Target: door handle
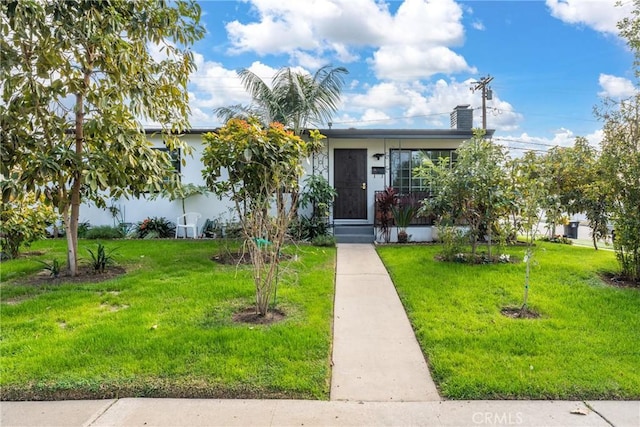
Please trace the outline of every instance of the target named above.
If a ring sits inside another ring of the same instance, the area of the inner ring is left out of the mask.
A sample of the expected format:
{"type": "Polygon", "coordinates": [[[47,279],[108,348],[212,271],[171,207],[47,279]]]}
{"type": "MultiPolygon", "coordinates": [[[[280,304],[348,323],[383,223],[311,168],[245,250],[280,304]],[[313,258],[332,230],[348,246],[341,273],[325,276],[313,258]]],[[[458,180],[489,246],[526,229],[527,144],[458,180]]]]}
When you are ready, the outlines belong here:
{"type": "Polygon", "coordinates": [[[361,189],[364,190],[366,190],[367,186],[366,182],[363,182],[361,185],[361,189]]]}

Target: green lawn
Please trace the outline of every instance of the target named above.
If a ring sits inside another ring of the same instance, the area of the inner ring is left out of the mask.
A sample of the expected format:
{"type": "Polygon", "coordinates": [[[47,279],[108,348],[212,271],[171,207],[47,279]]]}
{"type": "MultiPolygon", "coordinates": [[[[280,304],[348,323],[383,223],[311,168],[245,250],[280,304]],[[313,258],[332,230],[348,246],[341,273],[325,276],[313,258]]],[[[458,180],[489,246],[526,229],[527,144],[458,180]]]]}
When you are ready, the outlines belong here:
{"type": "MultiPolygon", "coordinates": [[[[65,241],[51,240],[34,244],[28,251],[45,251],[44,255],[31,255],[2,263],[0,353],[1,399],[103,398],[119,396],[230,397],[273,397],[327,399],[329,391],[335,249],[304,246],[287,248],[288,253],[298,255],[281,264],[283,279],[278,286],[278,305],[287,315],[284,321],[269,326],[237,324],[230,319],[234,312],[253,303],[254,289],[249,267],[223,266],[209,260],[218,250],[217,241],[129,240],[105,242],[107,248],[117,248],[118,259],[128,272],[124,275],[105,282],[41,286],[23,285],[26,276],[43,268],[36,260],[64,259],[65,241]]],[[[80,241],[80,252],[88,263],[86,247],[95,248],[95,241],[80,241]]]]}
{"type": "MultiPolygon", "coordinates": [[[[429,361],[432,373],[443,397],[454,399],[640,399],[640,289],[622,289],[605,285],[597,276],[598,271],[614,271],[617,267],[613,252],[554,244],[539,244],[535,257],[537,265],[533,268],[529,299],[530,307],[542,314],[539,319],[514,319],[503,316],[500,311],[503,306],[522,305],[525,264],[472,265],[438,262],[433,259],[440,249],[434,245],[381,246],[378,251],[390,273],[408,313],[421,346],[429,361]]],[[[507,253],[523,257],[523,248],[510,248],[507,253]]]]}

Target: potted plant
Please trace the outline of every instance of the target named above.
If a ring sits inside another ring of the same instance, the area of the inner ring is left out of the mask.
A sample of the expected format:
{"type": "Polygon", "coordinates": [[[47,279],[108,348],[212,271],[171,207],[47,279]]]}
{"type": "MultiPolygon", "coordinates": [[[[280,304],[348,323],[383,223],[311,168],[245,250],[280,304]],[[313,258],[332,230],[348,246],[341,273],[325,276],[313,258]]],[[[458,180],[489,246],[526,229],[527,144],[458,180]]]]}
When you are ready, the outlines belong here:
{"type": "Polygon", "coordinates": [[[398,231],[397,232],[398,243],[408,243],[408,235],[406,229],[410,224],[415,217],[417,213],[417,207],[413,204],[404,204],[396,205],[391,207],[391,211],[398,231]]]}

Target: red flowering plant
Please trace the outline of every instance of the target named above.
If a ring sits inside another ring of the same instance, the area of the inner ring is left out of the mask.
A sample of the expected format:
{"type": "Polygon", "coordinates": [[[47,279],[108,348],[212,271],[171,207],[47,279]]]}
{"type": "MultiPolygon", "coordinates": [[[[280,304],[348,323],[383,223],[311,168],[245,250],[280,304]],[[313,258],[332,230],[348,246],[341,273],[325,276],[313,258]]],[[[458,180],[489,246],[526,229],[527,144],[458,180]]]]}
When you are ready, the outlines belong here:
{"type": "Polygon", "coordinates": [[[175,236],[175,225],[164,217],[149,217],[138,223],[135,232],[136,237],[145,239],[160,238],[167,238],[175,236]]]}

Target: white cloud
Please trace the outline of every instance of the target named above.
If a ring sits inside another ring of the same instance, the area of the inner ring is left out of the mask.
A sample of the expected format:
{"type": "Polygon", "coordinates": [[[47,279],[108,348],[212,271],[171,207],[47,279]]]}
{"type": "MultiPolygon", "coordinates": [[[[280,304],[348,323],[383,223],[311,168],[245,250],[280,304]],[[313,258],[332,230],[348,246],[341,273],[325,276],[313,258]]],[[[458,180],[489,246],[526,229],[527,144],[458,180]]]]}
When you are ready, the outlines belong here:
{"type": "Polygon", "coordinates": [[[159,62],[169,59],[174,61],[180,59],[182,55],[175,54],[178,52],[174,50],[175,46],[173,43],[167,42],[166,41],[160,44],[152,43],[148,43],[147,46],[148,51],[154,61],[159,62]]]}
{"type": "Polygon", "coordinates": [[[235,70],[229,70],[219,63],[211,61],[205,61],[202,55],[196,53],[195,55],[197,70],[190,78],[190,91],[194,93],[193,98],[196,107],[207,107],[214,108],[239,103],[245,103],[250,100],[241,83],[237,75],[235,70]]]}
{"type": "Polygon", "coordinates": [[[382,109],[401,107],[409,107],[409,102],[405,89],[396,83],[388,82],[383,82],[375,85],[369,88],[366,93],[349,96],[345,102],[352,108],[366,108],[371,106],[382,109]]]}
{"type": "Polygon", "coordinates": [[[399,7],[397,12],[392,21],[392,25],[386,37],[386,42],[390,44],[408,44],[416,46],[427,44],[432,46],[437,45],[451,46],[461,44],[464,39],[464,28],[461,22],[462,16],[462,11],[459,5],[453,1],[445,0],[436,1],[416,0],[405,0],[399,7]]]}
{"type": "Polygon", "coordinates": [[[293,62],[298,64],[304,68],[316,70],[328,64],[326,60],[321,57],[314,55],[308,53],[300,50],[297,50],[290,53],[293,62]]]}
{"type": "Polygon", "coordinates": [[[513,111],[513,107],[508,102],[495,98],[488,102],[489,107],[487,109],[487,128],[496,129],[502,132],[509,132],[517,130],[524,118],[522,114],[513,111]]]}
{"type": "MultiPolygon", "coordinates": [[[[577,136],[573,131],[565,128],[561,128],[555,131],[552,138],[537,137],[531,136],[525,132],[518,135],[509,135],[494,138],[494,141],[508,148],[512,157],[518,157],[523,156],[524,152],[533,150],[539,152],[546,152],[551,148],[556,146],[563,147],[571,147],[575,144],[575,140],[577,136]]],[[[584,136],[592,147],[598,149],[601,141],[603,133],[601,129],[584,136]]]]}
{"type": "Polygon", "coordinates": [[[198,70],[190,76],[189,91],[189,101],[191,109],[191,124],[195,127],[212,127],[221,123],[214,113],[215,108],[238,104],[246,104],[250,102],[251,98],[244,89],[237,75],[236,71],[225,68],[222,64],[212,61],[206,61],[200,53],[193,53],[198,70]]]}
{"type": "Polygon", "coordinates": [[[213,123],[218,121],[214,120],[214,116],[211,110],[208,114],[201,109],[196,107],[196,108],[192,107],[191,110],[190,122],[192,127],[205,127],[212,126],[213,123]]]}
{"type": "Polygon", "coordinates": [[[362,116],[361,121],[366,122],[375,122],[386,121],[390,119],[390,116],[383,111],[371,108],[368,108],[362,116]]]}
{"type": "MultiPolygon", "coordinates": [[[[474,110],[474,127],[482,127],[481,98],[479,93],[472,93],[469,89],[473,84],[473,78],[462,82],[440,79],[433,83],[426,85],[414,82],[383,82],[369,87],[362,93],[345,95],[342,116],[335,119],[334,123],[342,127],[362,126],[366,127],[387,126],[396,123],[404,123],[404,126],[447,129],[450,125],[450,114],[457,105],[470,105],[474,110]],[[365,121],[365,115],[371,118],[372,111],[385,111],[388,121],[369,123],[365,121]]],[[[509,131],[517,130],[523,118],[521,114],[514,112],[512,106],[494,93],[493,100],[487,102],[487,128],[509,131]]]]}
{"type": "Polygon", "coordinates": [[[589,142],[590,145],[594,147],[599,148],[604,136],[604,133],[602,129],[598,129],[592,133],[585,136],[585,137],[589,142]]]}
{"type": "Polygon", "coordinates": [[[636,89],[631,81],[625,78],[606,74],[600,74],[599,79],[599,84],[604,90],[598,93],[599,96],[605,98],[627,98],[632,96],[636,93],[636,89]]]}
{"type": "Polygon", "coordinates": [[[298,49],[316,49],[320,46],[314,38],[311,27],[307,25],[305,21],[299,20],[292,13],[288,15],[263,15],[261,22],[255,23],[243,24],[237,21],[233,21],[227,24],[226,28],[233,46],[231,51],[237,53],[252,51],[260,55],[286,53],[298,49]]]}
{"type": "Polygon", "coordinates": [[[486,29],[484,25],[481,21],[475,20],[477,21],[472,22],[472,27],[477,30],[479,31],[483,31],[486,29]]]}
{"type": "Polygon", "coordinates": [[[251,51],[261,55],[286,52],[298,49],[328,49],[330,43],[342,43],[360,45],[375,43],[384,36],[390,17],[386,6],[373,0],[308,0],[298,1],[250,0],[258,15],[260,21],[245,24],[234,20],[226,26],[234,51],[241,52],[251,51]]]}
{"type": "MultiPolygon", "coordinates": [[[[205,60],[202,54],[195,52],[194,56],[197,67],[197,71],[190,76],[189,91],[189,102],[191,110],[190,122],[193,127],[214,127],[222,124],[214,113],[214,109],[238,104],[247,105],[251,103],[252,99],[245,89],[235,70],[228,69],[218,62],[205,60]]],[[[269,85],[278,70],[259,61],[255,61],[247,68],[269,85]]],[[[292,67],[292,71],[308,73],[307,69],[301,67],[292,67]]]]}
{"type": "Polygon", "coordinates": [[[370,61],[378,77],[382,79],[409,80],[427,78],[439,73],[469,72],[476,73],[476,69],[469,67],[463,57],[443,46],[430,47],[414,45],[405,45],[403,46],[384,46],[378,50],[370,61]]]}
{"type": "Polygon", "coordinates": [[[259,77],[266,83],[270,85],[273,78],[278,70],[263,63],[259,61],[254,61],[247,69],[259,77]]]}
{"type": "Polygon", "coordinates": [[[343,62],[351,62],[360,59],[350,48],[370,47],[374,49],[373,57],[368,58],[379,78],[427,78],[437,73],[449,74],[464,71],[475,72],[466,62],[464,58],[452,51],[452,47],[462,45],[464,38],[461,7],[452,0],[405,0],[392,15],[385,2],[374,0],[310,0],[302,1],[250,0],[259,19],[254,22],[242,23],[236,20],[227,24],[226,29],[232,46],[231,53],[253,52],[259,55],[276,54],[288,54],[293,62],[307,67],[322,61],[312,61],[312,57],[334,57],[343,62]]]}
{"type": "Polygon", "coordinates": [[[572,146],[575,140],[575,136],[570,130],[564,129],[560,129],[555,132],[553,138],[535,137],[525,133],[518,135],[510,135],[494,138],[495,142],[500,144],[507,148],[512,157],[519,157],[528,151],[544,152],[555,146],[566,147],[572,146]]]}
{"type": "MultiPolygon", "coordinates": [[[[435,128],[449,128],[449,113],[456,105],[469,104],[474,108],[474,127],[481,127],[480,95],[469,90],[473,82],[473,78],[462,82],[440,79],[434,83],[423,84],[418,81],[384,81],[370,86],[354,81],[343,95],[339,113],[334,119],[335,127],[386,127],[401,124],[412,127],[435,128]]],[[[213,127],[221,124],[214,112],[214,108],[238,104],[248,104],[252,101],[240,81],[235,70],[231,70],[214,61],[206,61],[200,53],[194,53],[198,70],[190,79],[190,90],[191,122],[194,127],[213,127]]],[[[509,131],[517,129],[519,123],[522,119],[521,115],[512,112],[512,106],[494,94],[494,99],[489,102],[488,127],[509,131]]],[[[278,70],[259,61],[255,61],[247,68],[269,84],[278,70]]],[[[309,72],[303,67],[294,67],[294,71],[309,72]]]]}
{"type": "Polygon", "coordinates": [[[331,46],[335,53],[336,57],[340,62],[347,63],[354,62],[360,59],[359,55],[350,51],[347,45],[343,43],[332,43],[331,46]]]}
{"type": "Polygon", "coordinates": [[[584,25],[597,31],[605,33],[618,34],[617,23],[623,18],[629,16],[633,8],[633,1],[624,1],[622,6],[616,6],[617,0],[546,0],[546,5],[550,9],[551,15],[567,23],[572,24],[584,25]]]}

